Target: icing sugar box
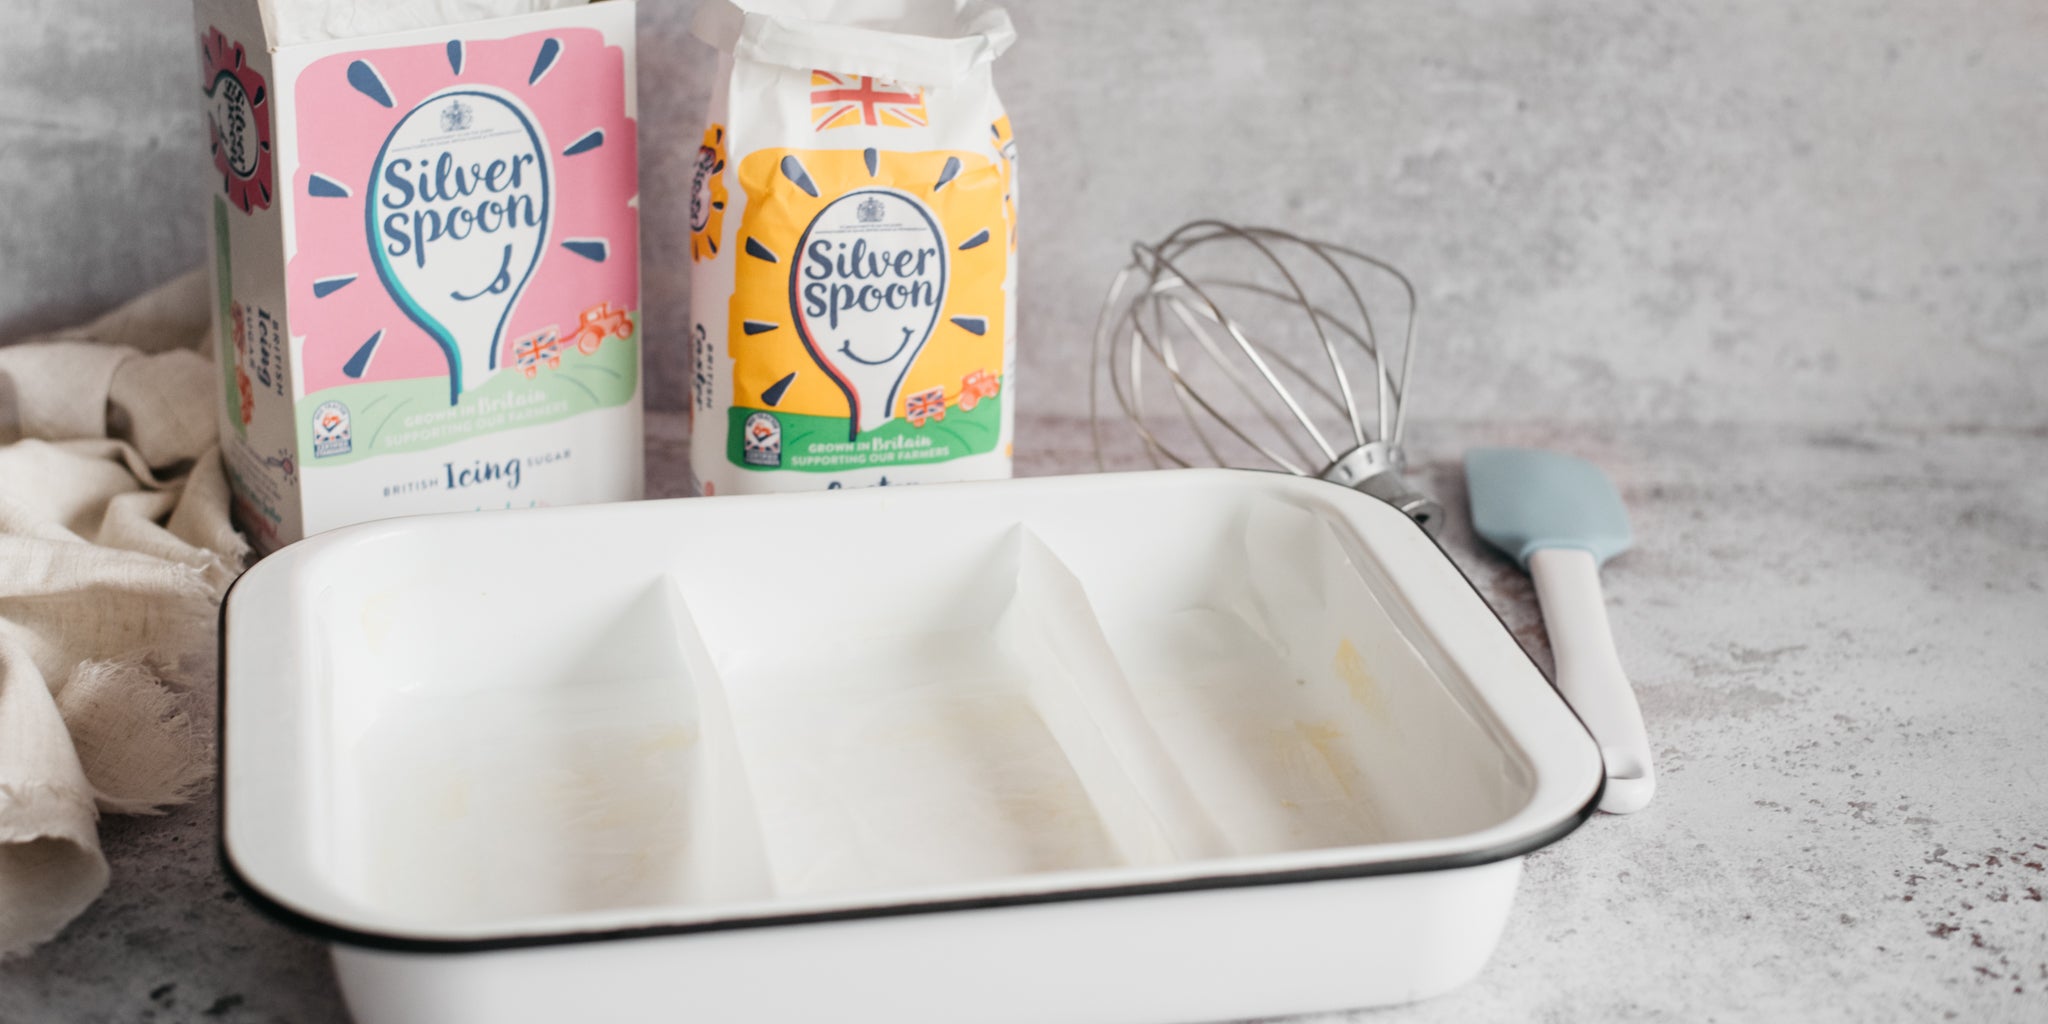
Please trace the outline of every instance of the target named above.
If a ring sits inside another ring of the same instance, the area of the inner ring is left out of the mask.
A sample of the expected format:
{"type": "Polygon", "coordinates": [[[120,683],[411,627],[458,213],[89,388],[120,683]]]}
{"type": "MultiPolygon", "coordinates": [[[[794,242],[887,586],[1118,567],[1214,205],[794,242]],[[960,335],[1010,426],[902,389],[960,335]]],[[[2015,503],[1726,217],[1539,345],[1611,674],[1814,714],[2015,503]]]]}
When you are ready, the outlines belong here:
{"type": "Polygon", "coordinates": [[[258,0],[196,0],[202,95],[215,183],[208,203],[221,390],[223,457],[236,494],[237,520],[262,551],[344,524],[405,514],[637,499],[644,488],[633,2],[621,0],[367,36],[282,44],[279,20],[291,7],[258,0]]]}

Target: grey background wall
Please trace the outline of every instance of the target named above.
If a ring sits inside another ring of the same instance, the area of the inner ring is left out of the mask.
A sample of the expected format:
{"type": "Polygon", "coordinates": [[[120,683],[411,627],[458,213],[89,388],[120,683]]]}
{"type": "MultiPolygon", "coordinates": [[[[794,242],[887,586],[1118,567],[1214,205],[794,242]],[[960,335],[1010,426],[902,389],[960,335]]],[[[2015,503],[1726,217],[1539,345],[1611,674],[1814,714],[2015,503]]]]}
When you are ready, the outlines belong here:
{"type": "MultiPolygon", "coordinates": [[[[1086,339],[1101,291],[1131,243],[1199,214],[1295,227],[1392,256],[1423,286],[1428,336],[1416,415],[1457,418],[1733,421],[2048,428],[2048,7],[2035,0],[1682,4],[1399,1],[1365,3],[1016,0],[1020,42],[997,70],[1023,149],[1022,359],[1028,411],[1081,413],[1086,339]]],[[[179,0],[7,0],[0,40],[0,341],[82,318],[202,260],[203,137],[196,114],[196,37],[179,0]]],[[[680,408],[687,292],[686,159],[695,146],[711,72],[710,51],[688,36],[689,0],[642,0],[640,81],[651,404],[680,408]]]]}

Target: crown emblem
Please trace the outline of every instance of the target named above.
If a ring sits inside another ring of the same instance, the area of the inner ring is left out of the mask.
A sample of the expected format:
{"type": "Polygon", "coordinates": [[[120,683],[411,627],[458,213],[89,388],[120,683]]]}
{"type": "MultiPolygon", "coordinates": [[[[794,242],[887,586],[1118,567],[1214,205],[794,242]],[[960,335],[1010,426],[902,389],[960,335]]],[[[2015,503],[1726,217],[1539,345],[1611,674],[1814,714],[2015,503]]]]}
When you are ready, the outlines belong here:
{"type": "Polygon", "coordinates": [[[877,223],[883,219],[886,209],[884,204],[878,197],[870,196],[859,203],[856,208],[857,221],[864,224],[877,223]]]}
{"type": "Polygon", "coordinates": [[[443,132],[452,132],[465,130],[471,127],[473,120],[472,108],[457,98],[440,112],[440,125],[443,132]]]}

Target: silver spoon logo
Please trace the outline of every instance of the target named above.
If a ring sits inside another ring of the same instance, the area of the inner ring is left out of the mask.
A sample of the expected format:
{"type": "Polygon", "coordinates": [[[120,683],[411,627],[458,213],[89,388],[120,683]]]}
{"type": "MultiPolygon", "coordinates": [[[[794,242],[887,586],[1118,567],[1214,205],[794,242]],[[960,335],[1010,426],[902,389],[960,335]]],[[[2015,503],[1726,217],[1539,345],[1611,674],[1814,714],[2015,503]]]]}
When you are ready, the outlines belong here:
{"type": "Polygon", "coordinates": [[[248,178],[254,175],[258,165],[259,148],[253,127],[256,121],[253,99],[237,78],[223,71],[216,79],[210,94],[208,107],[211,126],[218,138],[217,144],[231,174],[237,177],[248,178]]]}
{"type": "Polygon", "coordinates": [[[878,428],[897,415],[904,378],[929,339],[945,298],[948,264],[945,238],[932,214],[916,198],[890,189],[864,189],[838,197],[815,217],[798,243],[799,258],[790,273],[790,301],[800,337],[810,355],[849,399],[850,439],[878,428]]]}
{"type": "Polygon", "coordinates": [[[549,153],[534,120],[517,99],[494,90],[466,88],[440,92],[417,105],[392,129],[373,167],[366,229],[380,280],[402,310],[434,340],[448,358],[451,405],[483,384],[496,369],[509,317],[538,261],[549,226],[551,191],[549,153]]]}

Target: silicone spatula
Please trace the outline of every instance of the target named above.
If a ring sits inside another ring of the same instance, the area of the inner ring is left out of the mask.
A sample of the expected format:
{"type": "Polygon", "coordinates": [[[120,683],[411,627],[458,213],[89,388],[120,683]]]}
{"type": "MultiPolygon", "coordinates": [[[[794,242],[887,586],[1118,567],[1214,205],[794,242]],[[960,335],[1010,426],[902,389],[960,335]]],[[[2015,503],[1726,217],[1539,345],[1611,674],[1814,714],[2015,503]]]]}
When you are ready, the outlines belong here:
{"type": "Polygon", "coordinates": [[[1599,577],[1600,565],[1629,548],[1631,537],[1625,507],[1608,477],[1595,465],[1582,459],[1539,449],[1479,448],[1467,451],[1465,463],[1474,532],[1525,567],[1533,578],[1555,660],[1555,686],[1584,723],[1601,749],[1607,777],[1600,810],[1619,815],[1646,807],[1655,790],[1651,755],[1640,709],[1615,650],[1599,577]]]}

